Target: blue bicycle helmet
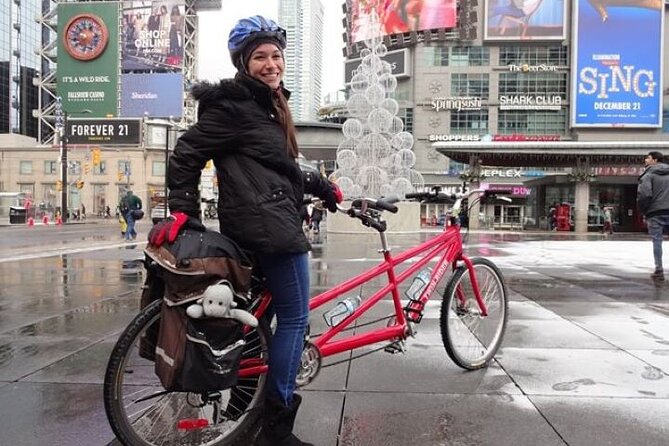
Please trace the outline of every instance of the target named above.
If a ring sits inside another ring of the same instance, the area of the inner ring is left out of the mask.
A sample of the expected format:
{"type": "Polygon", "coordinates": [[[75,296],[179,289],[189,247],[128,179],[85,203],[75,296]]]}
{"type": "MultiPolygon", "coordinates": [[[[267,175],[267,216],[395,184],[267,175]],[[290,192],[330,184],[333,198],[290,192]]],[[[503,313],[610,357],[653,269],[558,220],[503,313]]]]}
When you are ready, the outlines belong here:
{"type": "Polygon", "coordinates": [[[245,70],[246,59],[252,50],[251,43],[257,43],[254,48],[263,43],[269,42],[277,44],[282,51],[286,48],[286,31],[273,21],[261,16],[257,15],[239,20],[230,32],[228,40],[228,47],[233,64],[240,70],[245,70]]]}

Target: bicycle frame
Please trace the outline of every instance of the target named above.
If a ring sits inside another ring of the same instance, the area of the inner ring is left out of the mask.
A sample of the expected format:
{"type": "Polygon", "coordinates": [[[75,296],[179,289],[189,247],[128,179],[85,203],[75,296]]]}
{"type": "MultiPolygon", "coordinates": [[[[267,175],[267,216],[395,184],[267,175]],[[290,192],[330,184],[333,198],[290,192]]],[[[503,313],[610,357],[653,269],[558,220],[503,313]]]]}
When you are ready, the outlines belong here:
{"type": "MultiPolygon", "coordinates": [[[[481,296],[471,260],[463,255],[462,239],[459,224],[445,226],[443,232],[436,237],[395,256],[391,255],[385,233],[380,233],[383,257],[382,262],[356,276],[336,285],[331,289],[311,298],[308,309],[312,311],[344,295],[379,276],[386,274],[388,283],[370,296],[363,299],[360,306],[340,323],[330,328],[311,339],[323,358],[343,352],[381,342],[406,338],[410,332],[408,321],[402,306],[398,285],[416,273],[435,258],[440,257],[432,271],[430,280],[418,299],[410,302],[408,312],[421,315],[425,305],[448,269],[454,270],[458,261],[463,261],[469,272],[473,290],[483,316],[487,315],[487,309],[481,296]],[[387,327],[371,329],[363,333],[348,336],[342,339],[332,340],[388,294],[392,295],[395,321],[387,327]],[[424,255],[400,274],[396,274],[395,267],[419,255],[424,255]]],[[[255,361],[247,362],[241,361],[240,377],[254,376],[267,372],[267,365],[260,365],[255,361]]],[[[266,291],[261,298],[261,302],[254,314],[258,318],[262,317],[270,304],[271,296],[266,291]]],[[[464,297],[458,289],[458,298],[464,302],[464,297]]]]}

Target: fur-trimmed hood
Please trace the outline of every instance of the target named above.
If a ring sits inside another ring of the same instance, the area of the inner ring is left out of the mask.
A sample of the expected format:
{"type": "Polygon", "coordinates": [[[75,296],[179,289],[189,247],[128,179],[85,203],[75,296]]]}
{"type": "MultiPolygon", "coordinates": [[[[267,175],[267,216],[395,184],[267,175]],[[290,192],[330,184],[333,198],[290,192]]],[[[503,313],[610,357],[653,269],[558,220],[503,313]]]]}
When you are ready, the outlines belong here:
{"type": "MultiPolygon", "coordinates": [[[[271,104],[272,100],[272,92],[271,88],[262,82],[255,79],[245,74],[239,73],[234,78],[228,79],[223,79],[216,83],[205,81],[197,83],[191,88],[190,93],[195,100],[199,102],[199,108],[201,109],[212,103],[216,102],[222,99],[226,99],[235,101],[240,100],[255,99],[262,103],[271,104]]],[[[287,100],[290,96],[290,92],[284,88],[282,81],[281,88],[287,100]]]]}

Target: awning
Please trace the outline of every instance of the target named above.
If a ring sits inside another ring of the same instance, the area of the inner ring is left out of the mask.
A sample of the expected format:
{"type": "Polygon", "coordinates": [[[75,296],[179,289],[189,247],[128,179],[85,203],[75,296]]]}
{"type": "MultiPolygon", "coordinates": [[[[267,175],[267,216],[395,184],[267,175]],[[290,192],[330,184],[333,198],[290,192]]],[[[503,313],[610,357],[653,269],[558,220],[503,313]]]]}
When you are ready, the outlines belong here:
{"type": "Polygon", "coordinates": [[[649,151],[656,150],[662,152],[669,152],[669,141],[637,141],[633,142],[601,141],[565,141],[525,142],[436,142],[432,144],[433,148],[440,153],[458,162],[469,163],[471,156],[476,156],[481,159],[481,164],[486,166],[543,167],[571,167],[576,165],[578,159],[589,159],[590,166],[605,165],[622,165],[638,164],[642,162],[644,157],[649,151]]]}

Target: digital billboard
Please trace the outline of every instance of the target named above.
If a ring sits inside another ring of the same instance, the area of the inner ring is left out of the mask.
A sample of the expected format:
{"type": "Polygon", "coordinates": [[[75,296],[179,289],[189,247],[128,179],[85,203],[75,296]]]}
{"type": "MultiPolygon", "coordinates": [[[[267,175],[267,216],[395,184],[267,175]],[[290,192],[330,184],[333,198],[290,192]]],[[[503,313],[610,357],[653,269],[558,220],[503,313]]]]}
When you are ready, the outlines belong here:
{"type": "Polygon", "coordinates": [[[608,127],[615,126],[638,127],[657,127],[661,126],[662,104],[662,53],[663,5],[661,1],[629,1],[623,6],[618,6],[621,2],[612,0],[601,0],[594,2],[587,0],[575,0],[573,17],[572,86],[572,127],[608,127]]]}
{"type": "Polygon", "coordinates": [[[179,1],[171,0],[157,0],[153,1],[123,1],[123,12],[121,32],[122,39],[122,70],[135,72],[148,71],[165,71],[178,72],[182,71],[185,21],[184,12],[185,8],[183,0],[179,1]]]}
{"type": "Polygon", "coordinates": [[[118,66],[119,62],[118,41],[118,23],[119,19],[118,4],[114,2],[87,2],[85,3],[59,3],[57,7],[58,15],[58,37],[57,41],[58,65],[56,77],[57,85],[56,90],[62,101],[63,110],[74,116],[84,114],[94,117],[117,116],[118,66]]]}
{"type": "Polygon", "coordinates": [[[566,38],[566,30],[567,0],[487,0],[484,24],[484,39],[491,40],[561,40],[566,38]]]}
{"type": "Polygon", "coordinates": [[[440,28],[454,28],[457,23],[456,15],[457,5],[457,0],[401,0],[397,1],[379,0],[350,0],[349,6],[350,22],[350,43],[360,42],[366,38],[370,29],[368,25],[374,12],[379,18],[383,34],[387,35],[440,28]]]}
{"type": "Polygon", "coordinates": [[[121,115],[125,117],[142,117],[181,118],[183,113],[183,75],[179,73],[142,73],[138,74],[121,74],[121,115]]]}

